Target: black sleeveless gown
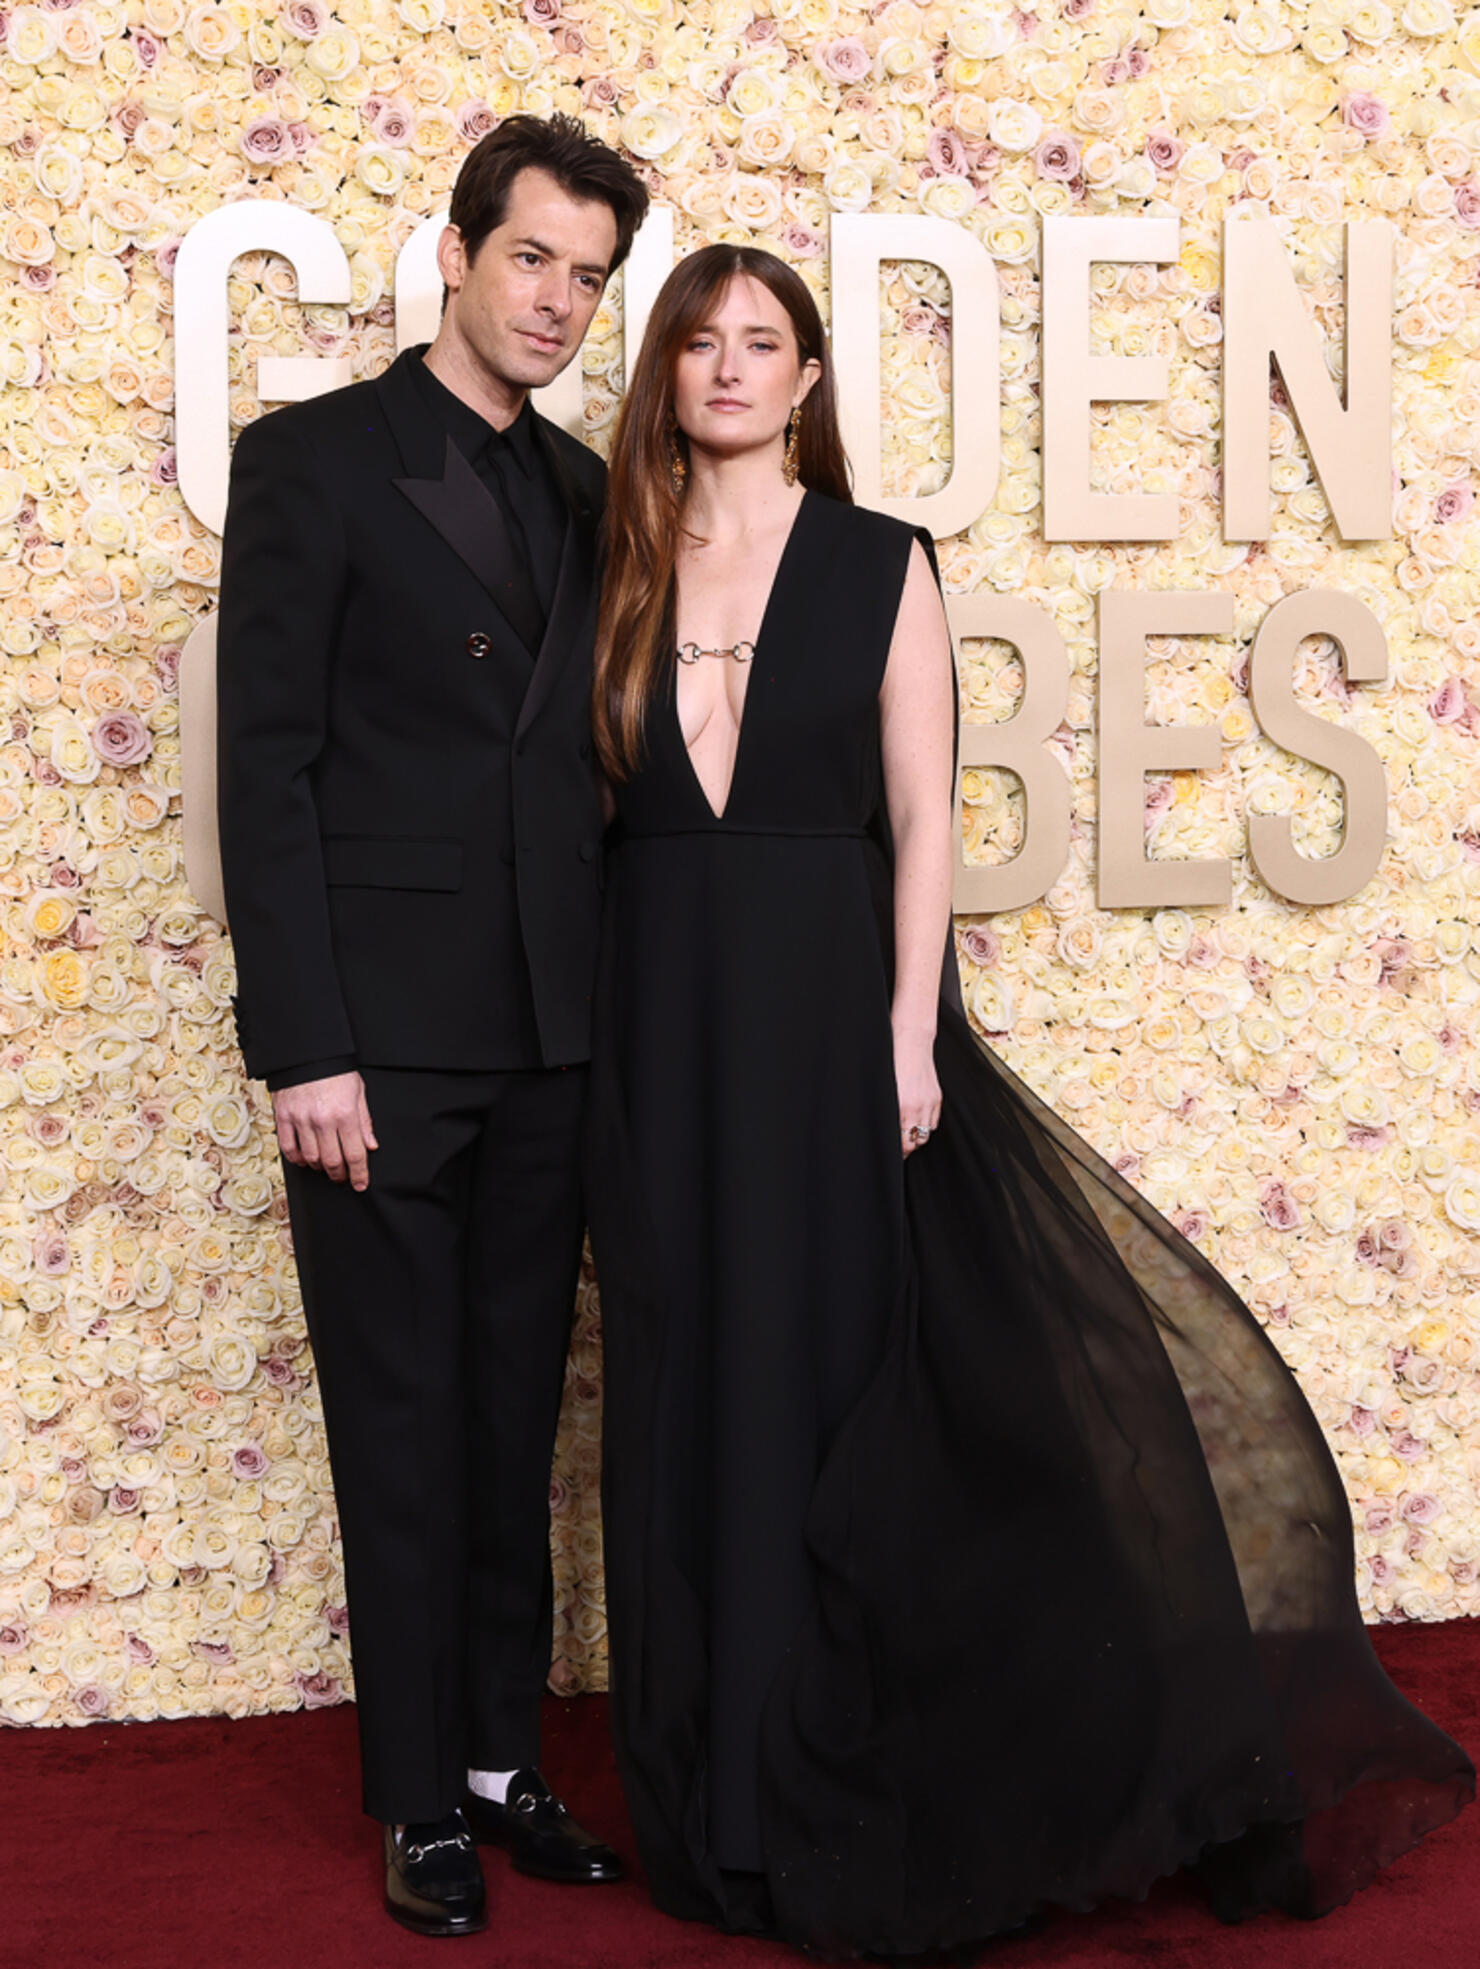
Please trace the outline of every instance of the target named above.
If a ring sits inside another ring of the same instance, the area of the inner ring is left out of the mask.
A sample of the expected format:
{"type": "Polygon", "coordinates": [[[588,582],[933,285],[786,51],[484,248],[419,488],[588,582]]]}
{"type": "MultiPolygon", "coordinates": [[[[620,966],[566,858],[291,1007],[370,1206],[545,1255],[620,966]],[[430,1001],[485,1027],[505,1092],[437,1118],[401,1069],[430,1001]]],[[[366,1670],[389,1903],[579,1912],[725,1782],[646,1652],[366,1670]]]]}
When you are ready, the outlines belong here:
{"type": "Polygon", "coordinates": [[[605,1315],[607,1576],[616,1742],[631,1815],[654,1897],[667,1911],[847,1955],[911,1953],[992,1936],[1047,1904],[1080,1910],[1196,1861],[1219,1914],[1324,1912],[1465,1804],[1475,1781],[1466,1755],[1392,1688],[1369,1649],[1355,1597],[1351,1511],[1319,1426],[1264,1332],[1216,1270],[969,1033],[948,964],[937,1046],[943,1125],[901,1164],[890,1030],[890,881],[877,699],[914,534],[899,522],[809,492],[800,509],[759,631],[728,805],[716,817],[689,765],[670,685],[639,773],[622,787],[609,862],[590,1139],[590,1218],[605,1315]]]}

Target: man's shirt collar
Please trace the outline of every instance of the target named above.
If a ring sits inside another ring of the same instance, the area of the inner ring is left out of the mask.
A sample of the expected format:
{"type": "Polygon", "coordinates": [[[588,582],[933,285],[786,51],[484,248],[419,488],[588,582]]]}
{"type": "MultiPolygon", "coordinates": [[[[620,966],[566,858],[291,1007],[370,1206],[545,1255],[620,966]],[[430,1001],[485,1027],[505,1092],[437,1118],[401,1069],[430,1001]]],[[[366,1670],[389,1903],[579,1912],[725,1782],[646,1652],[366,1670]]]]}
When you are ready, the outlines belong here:
{"type": "Polygon", "coordinates": [[[476,466],[490,448],[503,444],[526,477],[533,478],[538,468],[537,441],[533,407],[527,396],[514,420],[502,433],[446,386],[428,366],[423,356],[414,366],[413,373],[429,406],[433,408],[468,461],[476,466]]]}

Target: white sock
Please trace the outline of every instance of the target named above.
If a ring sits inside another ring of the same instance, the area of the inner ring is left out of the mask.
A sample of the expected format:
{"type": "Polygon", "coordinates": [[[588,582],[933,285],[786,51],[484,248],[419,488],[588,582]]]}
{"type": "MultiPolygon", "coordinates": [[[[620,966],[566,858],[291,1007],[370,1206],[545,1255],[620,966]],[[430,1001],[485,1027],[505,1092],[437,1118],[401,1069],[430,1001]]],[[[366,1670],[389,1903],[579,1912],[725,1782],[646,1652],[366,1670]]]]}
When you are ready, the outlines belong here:
{"type": "Polygon", "coordinates": [[[491,1802],[502,1804],[506,1801],[509,1784],[516,1771],[487,1771],[469,1770],[468,1775],[468,1786],[474,1794],[491,1802]]]}

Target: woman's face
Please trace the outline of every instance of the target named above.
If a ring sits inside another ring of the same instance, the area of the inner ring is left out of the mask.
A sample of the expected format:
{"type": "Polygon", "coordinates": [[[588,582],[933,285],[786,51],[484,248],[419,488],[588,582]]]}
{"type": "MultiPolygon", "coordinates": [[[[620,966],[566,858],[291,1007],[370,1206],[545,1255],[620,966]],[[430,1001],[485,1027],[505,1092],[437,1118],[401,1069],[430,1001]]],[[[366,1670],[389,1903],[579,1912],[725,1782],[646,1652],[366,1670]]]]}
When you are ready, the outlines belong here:
{"type": "Polygon", "coordinates": [[[801,362],[795,333],[785,307],[766,285],[748,275],[735,275],[724,290],[710,318],[691,337],[678,356],[674,377],[674,409],[677,422],[692,446],[725,457],[760,448],[782,446],[788,418],[821,374],[817,361],[801,362]]]}

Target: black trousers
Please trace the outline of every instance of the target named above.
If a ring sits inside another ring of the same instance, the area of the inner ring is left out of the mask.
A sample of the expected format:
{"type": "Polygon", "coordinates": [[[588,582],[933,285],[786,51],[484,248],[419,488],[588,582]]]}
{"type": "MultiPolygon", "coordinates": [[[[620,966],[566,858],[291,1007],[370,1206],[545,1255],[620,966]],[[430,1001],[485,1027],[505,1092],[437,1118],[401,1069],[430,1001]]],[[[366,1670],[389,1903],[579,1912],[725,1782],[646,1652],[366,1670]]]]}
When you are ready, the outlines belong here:
{"type": "Polygon", "coordinates": [[[362,1072],[377,1140],[368,1189],[359,1194],[315,1171],[284,1165],[296,1256],[321,1390],[344,1550],[366,1811],[385,1822],[436,1820],[460,1804],[467,1768],[515,1769],[539,1763],[539,1704],[551,1661],[552,1600],[548,1487],[583,1231],[578,1142],[586,1069],[461,1073],[365,1068],[362,1072]]]}

